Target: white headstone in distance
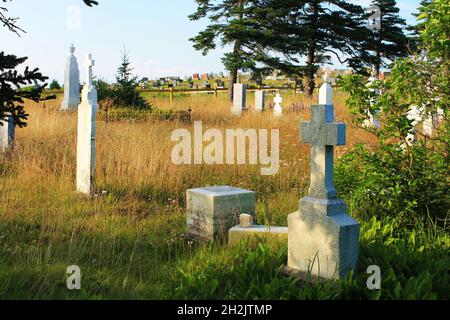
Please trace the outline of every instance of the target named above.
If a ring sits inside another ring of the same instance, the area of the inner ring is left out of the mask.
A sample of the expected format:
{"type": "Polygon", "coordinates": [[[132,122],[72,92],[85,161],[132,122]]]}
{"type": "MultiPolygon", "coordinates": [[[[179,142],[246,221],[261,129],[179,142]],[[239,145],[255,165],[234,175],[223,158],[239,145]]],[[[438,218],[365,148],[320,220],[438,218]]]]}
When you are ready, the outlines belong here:
{"type": "MultiPolygon", "coordinates": [[[[369,111],[371,110],[367,110],[367,114],[369,118],[364,122],[364,126],[366,127],[370,127],[381,128],[381,123],[379,120],[379,115],[374,115],[369,111]]],[[[375,81],[379,80],[377,76],[376,75],[376,71],[374,66],[372,70],[371,76],[366,86],[368,87],[370,92],[374,93],[376,95],[380,95],[380,91],[378,89],[372,88],[371,88],[375,82],[375,81]]],[[[373,98],[370,102],[370,106],[374,105],[376,101],[373,98]]]]}
{"type": "Polygon", "coordinates": [[[266,95],[265,91],[261,90],[257,90],[255,93],[255,112],[264,112],[265,110],[265,105],[266,95]]]}
{"type": "Polygon", "coordinates": [[[93,181],[95,170],[95,142],[96,122],[97,100],[97,91],[93,83],[93,73],[92,69],[94,65],[94,61],[91,55],[89,55],[86,62],[86,82],[83,89],[82,96],[82,101],[78,109],[78,130],[77,153],[77,191],[86,195],[90,195],[93,188],[93,181]]]}
{"type": "Polygon", "coordinates": [[[423,117],[422,112],[420,108],[414,105],[412,106],[411,106],[407,114],[407,118],[411,121],[412,127],[406,138],[406,143],[411,146],[412,145],[417,142],[417,129],[416,127],[423,121],[423,117]]]}
{"type": "Polygon", "coordinates": [[[14,120],[12,116],[6,116],[6,120],[0,120],[0,150],[1,152],[5,152],[13,148],[15,136],[15,129],[14,120]]]}
{"type": "Polygon", "coordinates": [[[434,125],[435,124],[434,117],[431,115],[424,115],[423,122],[423,132],[426,137],[430,137],[433,135],[433,131],[434,125]]]}
{"type": "Polygon", "coordinates": [[[330,77],[328,73],[325,73],[324,77],[323,78],[324,82],[319,91],[319,105],[332,105],[333,103],[333,89],[330,83],[330,77]]]}
{"type": "Polygon", "coordinates": [[[80,81],[79,70],[77,60],[74,55],[75,47],[72,45],[70,48],[70,55],[67,61],[65,72],[64,91],[64,98],[62,102],[61,109],[63,111],[72,111],[77,109],[80,103],[80,81]]]}
{"type": "Polygon", "coordinates": [[[281,104],[283,101],[282,96],[281,98],[280,94],[277,94],[274,100],[275,105],[274,108],[274,115],[277,116],[282,116],[282,112],[283,112],[281,104]]]}
{"type": "Polygon", "coordinates": [[[236,115],[240,115],[246,108],[246,104],[247,86],[246,84],[238,83],[234,84],[233,98],[233,102],[232,113],[236,115]]]}
{"type": "Polygon", "coordinates": [[[310,275],[328,279],[344,279],[352,270],[356,270],[359,252],[359,241],[360,227],[358,223],[347,215],[347,207],[343,200],[339,199],[334,184],[334,146],[346,145],[346,124],[334,122],[334,106],[329,104],[312,105],[312,118],[311,122],[301,124],[301,130],[302,142],[311,144],[311,181],[308,196],[300,200],[300,206],[299,211],[289,215],[288,220],[288,270],[307,275],[310,271],[310,275]]]}

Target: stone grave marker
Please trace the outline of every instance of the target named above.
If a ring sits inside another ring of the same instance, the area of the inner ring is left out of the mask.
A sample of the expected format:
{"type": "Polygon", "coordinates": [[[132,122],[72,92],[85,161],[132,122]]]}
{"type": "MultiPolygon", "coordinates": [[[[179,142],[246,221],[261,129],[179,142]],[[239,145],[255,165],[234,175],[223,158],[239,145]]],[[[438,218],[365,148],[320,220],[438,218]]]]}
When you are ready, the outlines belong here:
{"type": "Polygon", "coordinates": [[[239,245],[241,241],[255,240],[260,241],[269,241],[282,242],[286,243],[288,235],[288,228],[286,227],[272,226],[254,225],[252,216],[247,214],[240,214],[240,224],[230,229],[228,233],[228,246],[231,247],[239,245]]]}
{"type": "MultiPolygon", "coordinates": [[[[379,120],[379,115],[374,115],[369,111],[371,110],[367,110],[367,114],[369,118],[364,122],[364,126],[369,127],[381,128],[381,123],[379,120]]],[[[376,77],[376,72],[375,68],[372,68],[372,73],[368,83],[367,82],[367,87],[370,89],[368,90],[378,96],[381,94],[379,90],[371,87],[373,86],[373,85],[378,79],[377,75],[376,77]]],[[[375,98],[370,100],[370,104],[371,106],[375,104],[375,98]]]]}
{"type": "Polygon", "coordinates": [[[232,113],[236,115],[240,115],[246,108],[247,87],[247,85],[246,84],[238,83],[234,84],[233,102],[232,113]]]}
{"type": "Polygon", "coordinates": [[[93,71],[92,69],[95,64],[90,54],[86,61],[86,82],[83,89],[82,96],[82,101],[78,109],[78,129],[77,152],[77,173],[76,177],[77,191],[86,195],[90,195],[93,190],[95,167],[95,145],[96,123],[96,114],[98,106],[97,101],[97,91],[93,83],[93,71]]]}
{"type": "Polygon", "coordinates": [[[347,207],[343,200],[337,198],[337,194],[334,185],[334,146],[346,144],[346,124],[334,122],[334,106],[329,102],[332,97],[328,96],[319,101],[328,103],[312,106],[312,118],[311,122],[301,124],[301,142],[311,144],[311,179],[309,191],[309,195],[300,200],[299,211],[289,215],[288,220],[288,272],[305,276],[309,272],[314,276],[327,279],[340,279],[344,278],[357,267],[359,251],[359,237],[360,227],[358,223],[347,215],[347,207]]]}
{"type": "Polygon", "coordinates": [[[332,105],[333,103],[333,89],[330,83],[330,78],[328,73],[325,73],[325,74],[323,78],[324,82],[319,90],[319,104],[322,105],[332,105]]]}
{"type": "Polygon", "coordinates": [[[281,104],[283,101],[283,100],[279,93],[277,93],[275,98],[274,101],[275,104],[274,109],[274,115],[277,116],[282,116],[282,112],[283,112],[281,104]]]}
{"type": "Polygon", "coordinates": [[[266,95],[265,91],[261,90],[257,90],[255,93],[255,111],[258,112],[264,112],[265,110],[265,105],[266,95]]]}
{"type": "Polygon", "coordinates": [[[77,60],[75,56],[74,57],[75,48],[72,43],[72,45],[70,48],[70,55],[68,58],[65,71],[64,92],[64,98],[62,102],[61,109],[63,111],[72,111],[77,109],[80,103],[80,81],[79,70],[77,60]]]}
{"type": "Polygon", "coordinates": [[[255,192],[226,186],[211,187],[192,189],[187,191],[187,210],[188,214],[187,221],[187,233],[196,238],[207,241],[225,238],[230,228],[235,224],[241,213],[245,213],[253,216],[255,215],[256,197],[255,192]]]}
{"type": "Polygon", "coordinates": [[[7,115],[5,120],[0,120],[0,151],[3,152],[7,152],[7,151],[12,149],[14,145],[15,135],[15,128],[14,121],[13,117],[9,115],[8,117],[7,115]]]}

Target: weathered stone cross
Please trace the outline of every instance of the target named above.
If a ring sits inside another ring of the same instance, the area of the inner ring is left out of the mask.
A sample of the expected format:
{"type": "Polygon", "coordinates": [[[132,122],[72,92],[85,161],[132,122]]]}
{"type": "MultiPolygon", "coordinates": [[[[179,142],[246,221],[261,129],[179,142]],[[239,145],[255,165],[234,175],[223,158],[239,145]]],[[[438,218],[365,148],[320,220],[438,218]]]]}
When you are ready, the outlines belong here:
{"type": "Polygon", "coordinates": [[[312,145],[311,152],[311,182],[309,192],[310,197],[321,199],[335,199],[337,195],[334,185],[334,146],[346,145],[346,125],[343,123],[334,123],[334,109],[333,105],[316,105],[312,107],[312,122],[301,123],[301,137],[302,143],[307,143],[312,145]]]}

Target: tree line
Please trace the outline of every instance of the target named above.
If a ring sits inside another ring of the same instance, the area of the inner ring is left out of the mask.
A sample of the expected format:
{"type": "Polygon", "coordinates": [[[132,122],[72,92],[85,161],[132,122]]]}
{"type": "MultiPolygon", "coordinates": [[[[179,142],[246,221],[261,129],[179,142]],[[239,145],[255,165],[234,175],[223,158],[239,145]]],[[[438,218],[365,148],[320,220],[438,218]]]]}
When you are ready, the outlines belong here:
{"type": "MultiPolygon", "coordinates": [[[[218,46],[231,48],[221,60],[230,74],[230,83],[236,83],[238,71],[251,72],[253,78],[260,80],[266,75],[276,70],[290,77],[307,79],[308,95],[313,95],[315,87],[315,78],[320,66],[332,62],[333,57],[342,63],[346,64],[358,73],[367,73],[367,69],[373,66],[379,75],[381,69],[397,58],[406,56],[412,43],[406,33],[406,21],[399,16],[399,9],[395,0],[374,0],[371,8],[380,8],[379,12],[367,10],[361,6],[342,0],[196,0],[198,10],[188,17],[194,21],[205,19],[209,21],[208,26],[191,39],[196,49],[206,54],[218,46]],[[379,28],[369,28],[367,22],[373,16],[380,21],[379,28]]],[[[230,99],[233,93],[230,89],[230,99]]]]}
{"type": "MultiPolygon", "coordinates": [[[[344,0],[200,0],[196,0],[197,10],[188,18],[193,21],[206,19],[210,22],[207,27],[191,39],[195,49],[200,50],[205,55],[218,46],[230,48],[224,55],[222,60],[225,67],[230,73],[230,99],[233,95],[233,84],[237,82],[239,71],[251,72],[254,79],[260,79],[276,70],[288,76],[299,79],[305,78],[307,82],[308,94],[312,95],[315,88],[315,78],[320,66],[332,62],[333,57],[360,73],[367,73],[367,68],[373,66],[378,73],[392,61],[408,54],[408,47],[415,43],[405,34],[406,22],[399,15],[399,10],[395,0],[374,0],[373,4],[380,9],[380,29],[371,29],[367,27],[367,21],[374,12],[368,12],[362,7],[344,0]]],[[[17,125],[23,126],[27,117],[22,107],[23,99],[40,100],[48,78],[41,74],[38,68],[31,69],[27,68],[21,74],[15,69],[28,59],[0,52],[0,120],[8,114],[12,115],[17,125]],[[19,88],[32,83],[36,84],[32,90],[23,91],[19,88]]],[[[9,30],[19,35],[24,32],[17,24],[17,18],[9,17],[7,8],[0,5],[0,23],[9,30]]],[[[89,7],[99,4],[95,0],[81,0],[89,7]]],[[[12,0],[0,0],[4,3],[12,0]]]]}

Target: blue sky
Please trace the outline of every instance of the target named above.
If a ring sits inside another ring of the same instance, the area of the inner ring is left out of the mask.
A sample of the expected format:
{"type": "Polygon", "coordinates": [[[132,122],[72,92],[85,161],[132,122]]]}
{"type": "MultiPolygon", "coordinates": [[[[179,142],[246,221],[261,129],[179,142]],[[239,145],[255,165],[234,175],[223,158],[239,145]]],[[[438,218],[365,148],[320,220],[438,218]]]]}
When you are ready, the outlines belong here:
{"type": "MultiPolygon", "coordinates": [[[[99,0],[100,7],[90,8],[83,5],[81,0],[15,0],[7,4],[11,16],[20,17],[19,25],[28,32],[20,38],[0,27],[0,50],[29,57],[28,65],[39,68],[52,79],[63,80],[65,62],[68,55],[68,48],[73,41],[77,49],[76,54],[81,65],[87,54],[92,53],[96,61],[95,74],[108,80],[113,80],[116,69],[120,61],[120,53],[125,46],[130,51],[135,73],[140,77],[148,77],[153,78],[173,75],[182,76],[194,73],[219,72],[224,70],[221,60],[223,49],[219,49],[205,56],[193,49],[192,44],[188,39],[192,37],[206,25],[206,21],[200,22],[192,22],[186,17],[195,11],[195,0],[99,0]]],[[[414,23],[414,19],[411,15],[419,5],[420,0],[397,0],[402,14],[410,23],[414,23]]],[[[371,0],[361,0],[356,2],[362,5],[368,4],[371,0]]]]}

